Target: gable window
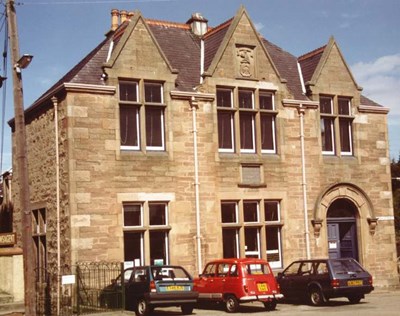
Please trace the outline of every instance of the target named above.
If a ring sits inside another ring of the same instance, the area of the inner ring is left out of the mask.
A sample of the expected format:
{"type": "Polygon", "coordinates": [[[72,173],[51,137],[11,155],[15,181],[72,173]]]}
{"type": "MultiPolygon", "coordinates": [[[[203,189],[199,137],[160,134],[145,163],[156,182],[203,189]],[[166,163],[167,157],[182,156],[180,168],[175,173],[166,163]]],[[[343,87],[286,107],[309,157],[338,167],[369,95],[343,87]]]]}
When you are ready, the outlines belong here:
{"type": "Polygon", "coordinates": [[[352,137],[352,124],[353,118],[351,114],[351,98],[339,97],[321,96],[320,101],[321,135],[322,153],[326,155],[334,155],[336,152],[336,148],[340,148],[340,154],[344,156],[353,154],[352,137]],[[338,133],[339,137],[335,137],[336,133],[338,133]]]}
{"type": "Polygon", "coordinates": [[[261,131],[261,149],[263,153],[276,153],[275,125],[275,120],[276,114],[275,109],[274,98],[272,93],[267,91],[260,91],[259,94],[260,119],[261,131]]]}
{"type": "Polygon", "coordinates": [[[233,93],[231,89],[221,88],[217,90],[218,126],[218,133],[219,151],[224,152],[234,152],[234,124],[233,97],[233,93]]]}
{"type": "Polygon", "coordinates": [[[333,105],[333,99],[330,97],[320,97],[320,102],[321,124],[321,132],[322,150],[323,154],[328,154],[333,155],[335,152],[334,126],[333,105]]]}
{"type": "Polygon", "coordinates": [[[143,265],[147,262],[154,264],[160,263],[165,264],[169,264],[169,233],[170,227],[168,224],[168,204],[165,202],[132,202],[123,205],[124,237],[124,249],[125,261],[132,262],[136,265],[143,265]],[[149,249],[146,255],[145,249],[149,249]]]}
{"type": "Polygon", "coordinates": [[[235,147],[235,140],[240,141],[236,144],[240,153],[256,153],[258,148],[263,153],[276,153],[276,143],[275,120],[276,114],[274,100],[274,94],[270,91],[246,89],[242,88],[230,88],[218,87],[216,100],[217,104],[219,152],[233,152],[237,151],[235,147]],[[260,135],[257,140],[257,135],[260,135]]]}
{"type": "Polygon", "coordinates": [[[165,150],[165,133],[164,128],[165,124],[164,119],[165,106],[163,96],[163,85],[159,83],[143,81],[120,81],[119,86],[120,114],[120,133],[121,149],[126,150],[140,150],[142,142],[146,146],[146,150],[165,150]],[[144,91],[144,96],[141,96],[139,91],[144,91]],[[144,130],[140,127],[144,123],[144,130]],[[141,90],[140,86],[144,85],[143,90],[141,90]]]}
{"type": "Polygon", "coordinates": [[[339,122],[340,137],[341,153],[343,155],[352,155],[353,150],[352,149],[352,125],[351,106],[351,102],[349,98],[338,97],[339,122]]]}
{"type": "Polygon", "coordinates": [[[254,94],[252,90],[247,90],[239,89],[238,95],[239,103],[239,110],[240,132],[240,148],[241,152],[250,153],[255,153],[255,123],[254,100],[254,94]]]}

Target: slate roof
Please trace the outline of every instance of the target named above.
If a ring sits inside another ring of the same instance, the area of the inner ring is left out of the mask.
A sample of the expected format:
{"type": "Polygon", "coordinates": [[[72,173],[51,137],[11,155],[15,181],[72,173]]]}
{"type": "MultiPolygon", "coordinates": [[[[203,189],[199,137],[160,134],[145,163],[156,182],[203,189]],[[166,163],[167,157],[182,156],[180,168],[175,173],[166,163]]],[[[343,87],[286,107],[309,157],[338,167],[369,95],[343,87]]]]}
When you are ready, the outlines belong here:
{"type": "MultiPolygon", "coordinates": [[[[192,91],[200,82],[200,38],[192,33],[189,24],[145,19],[148,26],[171,66],[178,71],[176,89],[183,91],[192,91]]],[[[100,85],[107,85],[102,79],[103,71],[102,67],[106,61],[112,41],[116,44],[121,38],[129,22],[129,20],[120,25],[116,31],[108,33],[103,41],[57,82],[26,110],[26,113],[32,112],[62,87],[64,83],[74,83],[100,85]]],[[[321,47],[297,58],[264,38],[260,38],[281,77],[287,80],[288,88],[296,100],[308,100],[302,91],[302,85],[298,67],[300,65],[304,83],[311,79],[320,60],[326,46],[321,47]]],[[[207,33],[203,36],[205,48],[204,65],[204,72],[209,68],[234,18],[232,18],[213,28],[209,28],[207,33]]],[[[370,105],[379,105],[367,98],[362,97],[363,104],[370,105]]]]}
{"type": "Polygon", "coordinates": [[[326,45],[322,47],[321,47],[301,56],[298,59],[301,69],[304,82],[305,83],[311,80],[316,68],[317,67],[320,60],[326,47],[326,45]]]}
{"type": "Polygon", "coordinates": [[[172,67],[179,71],[176,83],[177,90],[189,91],[193,91],[193,88],[199,85],[200,81],[200,39],[191,33],[189,25],[185,24],[173,24],[161,23],[150,20],[147,23],[149,27],[172,67]]]}

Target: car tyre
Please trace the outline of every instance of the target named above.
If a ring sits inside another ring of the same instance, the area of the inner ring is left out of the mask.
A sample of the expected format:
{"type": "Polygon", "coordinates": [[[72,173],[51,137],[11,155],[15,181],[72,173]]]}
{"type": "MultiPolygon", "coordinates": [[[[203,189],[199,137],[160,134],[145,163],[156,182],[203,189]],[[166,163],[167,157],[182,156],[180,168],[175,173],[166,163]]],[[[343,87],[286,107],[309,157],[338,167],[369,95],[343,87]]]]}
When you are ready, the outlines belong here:
{"type": "Polygon", "coordinates": [[[275,310],[277,305],[277,301],[275,300],[271,300],[273,301],[264,302],[264,306],[267,311],[271,311],[275,310]]]}
{"type": "Polygon", "coordinates": [[[238,311],[239,307],[239,303],[237,299],[234,295],[228,295],[226,298],[225,303],[226,311],[229,313],[235,313],[238,311]]]}
{"type": "Polygon", "coordinates": [[[352,295],[348,297],[348,299],[350,302],[350,303],[354,304],[358,304],[362,298],[362,296],[360,295],[352,295]]]}
{"type": "Polygon", "coordinates": [[[138,316],[145,316],[149,315],[151,309],[147,302],[144,298],[142,298],[138,300],[135,313],[138,316]]]}
{"type": "Polygon", "coordinates": [[[316,287],[312,287],[309,292],[309,300],[312,306],[319,306],[323,304],[325,301],[324,297],[320,289],[316,287]]]}
{"type": "Polygon", "coordinates": [[[183,315],[191,315],[193,311],[194,307],[192,304],[186,304],[181,306],[181,310],[183,315]]]}

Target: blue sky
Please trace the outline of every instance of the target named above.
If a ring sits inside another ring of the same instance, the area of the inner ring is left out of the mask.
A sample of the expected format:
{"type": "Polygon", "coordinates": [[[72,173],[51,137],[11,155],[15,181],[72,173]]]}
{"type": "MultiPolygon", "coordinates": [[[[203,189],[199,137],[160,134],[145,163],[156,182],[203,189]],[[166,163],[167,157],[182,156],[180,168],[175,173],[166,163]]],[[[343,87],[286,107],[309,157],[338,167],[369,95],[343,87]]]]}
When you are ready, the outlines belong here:
{"type": "MultiPolygon", "coordinates": [[[[25,109],[29,106],[98,44],[110,28],[111,22],[111,9],[140,10],[146,18],[180,22],[185,23],[194,12],[199,12],[208,19],[210,26],[216,26],[235,15],[243,3],[256,27],[265,38],[294,55],[299,56],[327,44],[330,36],[334,36],[359,85],[364,88],[363,94],[382,105],[391,108],[388,117],[390,152],[390,157],[398,159],[400,152],[400,0],[394,0],[152,0],[114,0],[16,0],[17,19],[20,44],[20,54],[28,53],[35,56],[31,65],[23,71],[24,101],[25,109]]],[[[3,171],[11,168],[11,129],[6,124],[3,147],[3,171]]],[[[11,72],[9,69],[7,82],[5,122],[13,117],[12,88],[11,72]]],[[[0,37],[4,42],[4,27],[0,37]]],[[[2,4],[7,0],[0,0],[2,4]]]]}

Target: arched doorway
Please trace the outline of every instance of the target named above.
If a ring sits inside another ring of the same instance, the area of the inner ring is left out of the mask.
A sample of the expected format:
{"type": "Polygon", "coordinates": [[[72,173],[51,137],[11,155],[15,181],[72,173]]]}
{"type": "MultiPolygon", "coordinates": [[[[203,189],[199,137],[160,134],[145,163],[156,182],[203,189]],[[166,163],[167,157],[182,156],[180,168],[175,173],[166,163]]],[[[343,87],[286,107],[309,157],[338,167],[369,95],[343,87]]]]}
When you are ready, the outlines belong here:
{"type": "Polygon", "coordinates": [[[329,207],[327,211],[328,244],[329,258],[339,258],[350,257],[359,260],[358,256],[357,225],[356,219],[357,213],[357,208],[353,202],[345,198],[341,198],[334,201],[329,207]]]}

